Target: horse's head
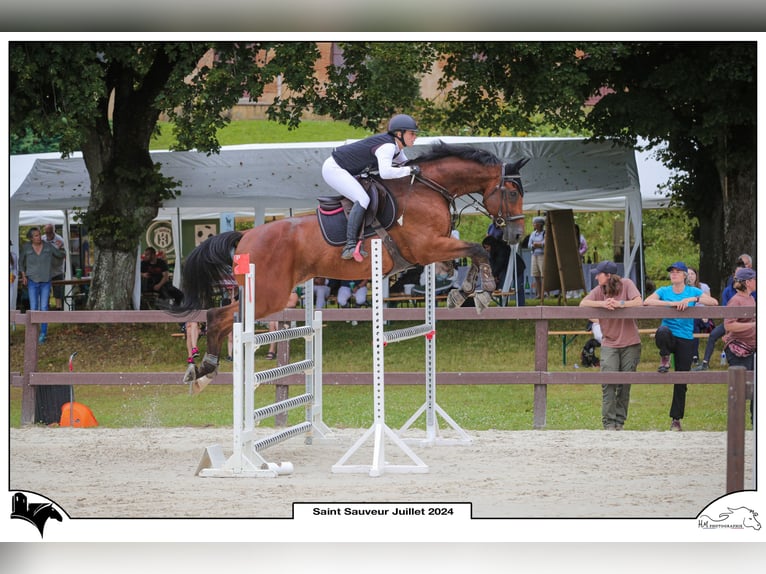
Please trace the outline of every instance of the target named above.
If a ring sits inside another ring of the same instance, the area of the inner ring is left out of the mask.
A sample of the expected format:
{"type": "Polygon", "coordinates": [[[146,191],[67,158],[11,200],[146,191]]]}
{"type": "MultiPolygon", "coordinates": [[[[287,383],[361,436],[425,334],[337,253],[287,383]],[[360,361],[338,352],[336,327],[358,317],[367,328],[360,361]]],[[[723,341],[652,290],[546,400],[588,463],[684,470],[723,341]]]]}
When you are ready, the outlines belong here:
{"type": "Polygon", "coordinates": [[[512,164],[503,163],[498,183],[493,187],[483,191],[483,202],[484,206],[494,221],[495,225],[503,230],[503,240],[510,245],[515,245],[524,237],[523,188],[519,172],[521,168],[530,160],[522,159],[512,164]]]}
{"type": "Polygon", "coordinates": [[[743,526],[746,527],[752,528],[756,530],[760,530],[761,526],[758,520],[755,517],[759,514],[754,511],[744,507],[737,509],[728,509],[734,511],[743,511],[743,526]]]}

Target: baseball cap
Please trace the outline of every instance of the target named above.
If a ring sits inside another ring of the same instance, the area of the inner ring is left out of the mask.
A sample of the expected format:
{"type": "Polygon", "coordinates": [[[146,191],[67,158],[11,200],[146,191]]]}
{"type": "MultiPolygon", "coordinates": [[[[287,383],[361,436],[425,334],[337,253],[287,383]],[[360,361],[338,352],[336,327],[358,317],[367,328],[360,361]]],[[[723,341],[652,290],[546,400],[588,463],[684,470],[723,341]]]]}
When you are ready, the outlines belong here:
{"type": "Polygon", "coordinates": [[[743,281],[756,278],[756,272],[749,268],[743,267],[736,270],[735,276],[735,280],[739,281],[743,281]]]}
{"type": "Polygon", "coordinates": [[[618,269],[617,265],[611,261],[606,260],[598,263],[594,269],[590,272],[595,275],[600,273],[613,274],[617,273],[618,269]]]}
{"type": "Polygon", "coordinates": [[[673,269],[676,269],[685,273],[688,273],[688,269],[684,262],[678,261],[669,266],[669,267],[665,270],[669,272],[673,269]]]}

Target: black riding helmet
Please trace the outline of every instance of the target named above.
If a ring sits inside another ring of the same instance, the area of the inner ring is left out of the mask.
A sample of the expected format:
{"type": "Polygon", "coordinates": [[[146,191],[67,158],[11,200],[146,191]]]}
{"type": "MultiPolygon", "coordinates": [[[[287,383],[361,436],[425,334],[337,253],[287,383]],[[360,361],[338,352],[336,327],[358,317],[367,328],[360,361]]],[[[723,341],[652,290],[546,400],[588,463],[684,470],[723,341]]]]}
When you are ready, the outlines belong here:
{"type": "Polygon", "coordinates": [[[396,136],[396,132],[412,131],[417,132],[419,131],[415,119],[406,114],[398,114],[391,118],[388,125],[388,133],[394,136],[401,141],[404,146],[406,145],[402,136],[396,136]]]}

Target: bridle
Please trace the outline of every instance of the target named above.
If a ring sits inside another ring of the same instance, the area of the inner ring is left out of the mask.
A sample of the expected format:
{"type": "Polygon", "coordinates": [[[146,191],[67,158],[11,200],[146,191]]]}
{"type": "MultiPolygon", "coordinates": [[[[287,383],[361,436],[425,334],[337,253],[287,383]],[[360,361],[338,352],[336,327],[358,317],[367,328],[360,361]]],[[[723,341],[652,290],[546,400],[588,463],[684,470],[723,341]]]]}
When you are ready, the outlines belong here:
{"type": "Polygon", "coordinates": [[[485,205],[487,199],[495,193],[499,191],[501,195],[500,202],[500,207],[497,214],[493,219],[496,226],[503,229],[510,222],[524,218],[524,214],[504,216],[504,213],[511,213],[511,204],[515,203],[514,194],[518,193],[519,196],[523,198],[524,194],[520,175],[518,165],[512,166],[503,162],[501,173],[500,181],[488,194],[484,199],[485,205]],[[514,167],[511,174],[506,173],[507,167],[514,167]],[[506,186],[507,183],[511,183],[514,189],[510,191],[506,186]]]}
{"type": "MultiPolygon", "coordinates": [[[[511,209],[510,204],[514,202],[512,196],[516,193],[523,197],[524,193],[519,171],[520,166],[517,161],[511,174],[505,173],[512,164],[502,163],[500,179],[494,188],[483,197],[481,204],[472,194],[468,194],[471,203],[477,211],[484,214],[494,222],[497,227],[503,228],[510,222],[524,218],[524,214],[505,216],[504,213],[510,213],[511,209]],[[499,190],[501,194],[500,208],[496,216],[491,215],[486,208],[486,200],[499,190]],[[510,182],[513,186],[514,190],[509,190],[505,185],[510,182]]],[[[456,197],[447,188],[436,182],[420,174],[413,176],[413,178],[443,196],[449,203],[453,226],[459,217],[455,201],[456,197]]]]}

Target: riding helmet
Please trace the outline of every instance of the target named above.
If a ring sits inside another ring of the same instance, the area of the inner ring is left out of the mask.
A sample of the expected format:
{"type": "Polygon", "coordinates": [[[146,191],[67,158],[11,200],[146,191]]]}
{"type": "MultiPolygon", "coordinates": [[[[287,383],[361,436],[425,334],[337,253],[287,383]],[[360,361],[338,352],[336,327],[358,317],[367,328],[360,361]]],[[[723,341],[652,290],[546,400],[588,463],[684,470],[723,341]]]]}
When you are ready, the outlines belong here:
{"type": "Polygon", "coordinates": [[[419,131],[416,121],[411,116],[404,114],[399,114],[392,117],[388,125],[388,132],[393,133],[399,131],[412,131],[416,132],[419,131]]]}

